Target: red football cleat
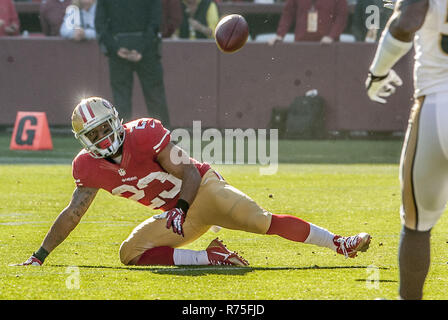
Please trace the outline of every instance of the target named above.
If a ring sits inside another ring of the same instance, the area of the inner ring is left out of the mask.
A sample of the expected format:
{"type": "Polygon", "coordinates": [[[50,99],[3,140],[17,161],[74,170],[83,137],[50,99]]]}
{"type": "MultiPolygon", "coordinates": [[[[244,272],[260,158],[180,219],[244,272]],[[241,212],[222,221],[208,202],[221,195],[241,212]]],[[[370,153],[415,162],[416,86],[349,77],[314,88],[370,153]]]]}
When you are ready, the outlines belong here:
{"type": "Polygon", "coordinates": [[[333,241],[337,248],[336,251],[337,253],[342,254],[347,258],[356,258],[358,251],[365,252],[369,248],[371,237],[368,233],[361,233],[360,234],[348,237],[343,237],[336,235],[333,240],[333,241]]]}
{"type": "Polygon", "coordinates": [[[211,265],[226,265],[243,266],[247,266],[250,264],[236,252],[229,251],[226,247],[222,242],[222,241],[217,238],[210,243],[206,249],[207,254],[211,265]]]}

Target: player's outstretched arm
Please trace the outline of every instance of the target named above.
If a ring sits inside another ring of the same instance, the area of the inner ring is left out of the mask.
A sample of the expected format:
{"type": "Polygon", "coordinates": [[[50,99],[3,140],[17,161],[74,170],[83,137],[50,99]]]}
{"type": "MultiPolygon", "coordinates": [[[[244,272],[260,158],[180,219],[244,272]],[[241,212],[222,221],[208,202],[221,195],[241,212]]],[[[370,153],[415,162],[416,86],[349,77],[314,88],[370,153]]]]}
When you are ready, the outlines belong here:
{"type": "Polygon", "coordinates": [[[367,94],[371,100],[381,103],[386,103],[386,98],[395,92],[395,86],[402,86],[402,81],[392,68],[412,47],[412,41],[416,32],[421,28],[424,23],[429,4],[429,0],[404,0],[397,3],[394,13],[389,20],[379,42],[374,59],[369,69],[369,73],[366,82],[367,94]]]}
{"type": "Polygon", "coordinates": [[[157,219],[166,218],[167,220],[167,228],[173,227],[173,232],[183,236],[183,231],[182,226],[189,208],[196,196],[201,182],[201,177],[198,170],[187,154],[182,149],[170,142],[158,155],[157,160],[162,167],[169,173],[182,180],[182,185],[179,195],[179,199],[175,207],[175,208],[153,217],[157,219]]]}
{"type": "Polygon", "coordinates": [[[74,191],[70,203],[58,216],[44,239],[40,248],[26,261],[20,265],[42,265],[47,255],[66,239],[72,230],[76,227],[94,199],[99,189],[81,187],[77,187],[74,191]]]}

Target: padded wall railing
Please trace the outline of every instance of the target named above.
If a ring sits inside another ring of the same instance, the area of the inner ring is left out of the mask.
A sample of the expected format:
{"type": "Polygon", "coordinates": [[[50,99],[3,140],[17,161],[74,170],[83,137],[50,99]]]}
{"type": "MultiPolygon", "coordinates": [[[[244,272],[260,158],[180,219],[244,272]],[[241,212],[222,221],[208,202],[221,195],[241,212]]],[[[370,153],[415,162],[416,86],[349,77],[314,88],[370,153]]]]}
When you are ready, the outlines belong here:
{"type": "MultiPolygon", "coordinates": [[[[365,94],[364,83],[369,64],[375,52],[375,43],[336,43],[328,45],[317,43],[283,43],[270,48],[266,43],[248,42],[244,48],[235,54],[224,54],[219,51],[213,41],[185,41],[163,40],[163,63],[168,105],[173,127],[192,127],[192,120],[202,120],[202,127],[229,128],[267,128],[273,107],[288,106],[296,97],[311,89],[317,89],[326,102],[326,128],[333,130],[404,131],[412,101],[412,52],[398,63],[396,69],[405,83],[389,101],[388,105],[381,105],[370,101],[365,94]]],[[[13,125],[18,110],[46,112],[50,125],[69,125],[71,112],[79,99],[86,96],[99,95],[112,100],[110,88],[107,60],[100,51],[96,41],[77,43],[57,38],[17,38],[0,38],[0,125],[13,125]]],[[[134,117],[148,116],[139,83],[135,77],[134,100],[134,117]]]]}

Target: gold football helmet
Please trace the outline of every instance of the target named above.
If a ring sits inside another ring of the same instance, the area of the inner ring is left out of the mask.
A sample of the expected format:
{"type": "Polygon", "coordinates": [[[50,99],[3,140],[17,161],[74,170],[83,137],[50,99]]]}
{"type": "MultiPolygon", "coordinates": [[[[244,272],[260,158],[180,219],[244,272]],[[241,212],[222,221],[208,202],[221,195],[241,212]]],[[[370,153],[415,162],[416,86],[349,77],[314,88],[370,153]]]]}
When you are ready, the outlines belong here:
{"type": "Polygon", "coordinates": [[[116,153],[124,141],[125,130],[118,116],[118,113],[114,106],[108,101],[99,97],[90,97],[81,101],[75,108],[72,115],[72,126],[75,137],[87,151],[89,151],[93,158],[104,158],[112,155],[116,153]],[[86,135],[89,131],[104,123],[107,122],[111,129],[111,132],[97,141],[91,141],[86,135]]]}

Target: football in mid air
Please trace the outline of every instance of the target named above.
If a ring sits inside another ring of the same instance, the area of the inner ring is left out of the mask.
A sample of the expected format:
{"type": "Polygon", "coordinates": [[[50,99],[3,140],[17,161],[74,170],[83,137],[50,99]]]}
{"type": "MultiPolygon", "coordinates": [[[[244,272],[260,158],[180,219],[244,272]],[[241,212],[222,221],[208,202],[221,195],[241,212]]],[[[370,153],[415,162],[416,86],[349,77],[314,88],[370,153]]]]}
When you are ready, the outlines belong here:
{"type": "Polygon", "coordinates": [[[215,40],[218,47],[222,52],[229,53],[233,53],[237,51],[243,47],[246,42],[248,38],[249,33],[249,29],[248,24],[244,17],[238,14],[232,14],[224,17],[220,20],[215,29],[215,40]]]}

